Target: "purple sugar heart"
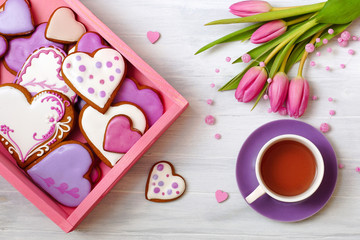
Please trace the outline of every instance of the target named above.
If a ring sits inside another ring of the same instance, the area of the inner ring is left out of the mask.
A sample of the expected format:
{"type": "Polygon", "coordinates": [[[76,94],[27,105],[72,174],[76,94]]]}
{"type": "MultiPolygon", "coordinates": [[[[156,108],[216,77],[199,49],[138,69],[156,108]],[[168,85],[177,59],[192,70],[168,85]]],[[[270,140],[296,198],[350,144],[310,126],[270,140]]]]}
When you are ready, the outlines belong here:
{"type": "Polygon", "coordinates": [[[131,127],[131,121],[127,116],[119,115],[112,118],[109,122],[105,132],[104,143],[104,150],[112,152],[121,153],[125,153],[140,139],[142,135],[131,127]]]}
{"type": "Polygon", "coordinates": [[[45,38],[45,32],[47,23],[43,23],[38,26],[34,32],[30,37],[18,38],[13,39],[9,42],[9,46],[8,51],[4,58],[5,64],[9,71],[15,75],[20,71],[27,58],[37,49],[43,47],[54,46],[63,49],[65,45],[57,43],[50,41],[45,38]]]}
{"type": "Polygon", "coordinates": [[[94,32],[87,32],[81,37],[76,46],[76,51],[90,53],[90,54],[101,48],[105,48],[109,47],[105,45],[104,46],[102,37],[98,34],[94,32]]]}
{"type": "Polygon", "coordinates": [[[0,34],[7,35],[21,35],[29,33],[33,31],[34,29],[33,21],[32,17],[28,3],[24,0],[7,0],[4,5],[3,4],[1,8],[4,10],[0,14],[0,34]]]}
{"type": "Polygon", "coordinates": [[[162,115],[164,111],[164,107],[161,100],[159,96],[153,89],[143,86],[138,87],[136,83],[132,80],[128,78],[123,80],[123,83],[118,92],[113,102],[115,103],[123,101],[126,101],[137,104],[144,112],[148,120],[149,126],[152,126],[162,115]]]}
{"type": "Polygon", "coordinates": [[[64,205],[70,207],[75,207],[79,205],[84,198],[88,195],[91,190],[91,182],[83,177],[91,171],[93,161],[91,156],[87,149],[85,148],[79,143],[73,141],[69,143],[64,142],[57,147],[38,163],[29,169],[28,168],[27,172],[34,182],[59,202],[64,205]]]}

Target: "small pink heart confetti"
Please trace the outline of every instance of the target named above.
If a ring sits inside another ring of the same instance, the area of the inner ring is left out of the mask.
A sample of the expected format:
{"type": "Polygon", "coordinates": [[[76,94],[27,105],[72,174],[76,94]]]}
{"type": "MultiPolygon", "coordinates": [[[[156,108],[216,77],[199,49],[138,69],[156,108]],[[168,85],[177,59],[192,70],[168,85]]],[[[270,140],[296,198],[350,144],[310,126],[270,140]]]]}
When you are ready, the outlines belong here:
{"type": "Polygon", "coordinates": [[[227,200],[228,196],[228,193],[222,191],[222,190],[218,190],[215,192],[215,196],[218,203],[220,203],[226,200],[227,200]]]}
{"type": "Polygon", "coordinates": [[[160,33],[158,32],[148,31],[147,33],[147,37],[149,41],[153,44],[156,42],[157,42],[160,37],[160,33]]]}

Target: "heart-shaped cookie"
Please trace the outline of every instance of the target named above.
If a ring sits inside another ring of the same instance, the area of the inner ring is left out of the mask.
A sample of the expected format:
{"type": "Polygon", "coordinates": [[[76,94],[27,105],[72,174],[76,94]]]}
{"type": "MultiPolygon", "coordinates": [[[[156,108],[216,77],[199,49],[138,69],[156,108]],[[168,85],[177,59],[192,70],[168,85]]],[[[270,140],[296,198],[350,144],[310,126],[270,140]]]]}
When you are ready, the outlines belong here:
{"type": "Polygon", "coordinates": [[[4,56],[8,48],[8,43],[5,37],[4,37],[0,35],[0,58],[4,56]]]}
{"type": "Polygon", "coordinates": [[[0,116],[0,138],[1,142],[17,162],[19,166],[23,168],[27,166],[36,159],[42,156],[65,138],[70,132],[74,124],[74,111],[67,97],[57,92],[49,91],[44,91],[32,97],[26,89],[16,84],[4,84],[0,86],[0,110],[2,114],[0,116]]]}
{"type": "Polygon", "coordinates": [[[141,109],[134,105],[129,103],[125,103],[121,102],[116,104],[108,109],[105,114],[100,113],[95,109],[88,105],[85,105],[80,112],[79,121],[80,130],[96,154],[104,163],[110,167],[113,167],[120,159],[124,154],[120,153],[106,151],[103,147],[106,129],[110,121],[116,116],[123,115],[128,117],[132,121],[132,125],[133,129],[137,129],[142,135],[147,129],[147,123],[146,118],[144,114],[141,109]]]}
{"type": "Polygon", "coordinates": [[[141,86],[134,80],[127,78],[125,78],[113,102],[118,102],[125,101],[133,103],[139,106],[145,113],[148,120],[149,126],[152,126],[162,115],[164,111],[164,107],[159,94],[153,89],[149,87],[145,86],[141,86]]]}
{"type": "Polygon", "coordinates": [[[175,174],[175,170],[171,163],[164,161],[162,161],[155,164],[152,168],[148,177],[147,183],[146,185],[145,196],[147,200],[155,202],[164,202],[171,201],[177,199],[182,196],[186,188],[186,184],[184,179],[179,175],[175,174]]]}
{"type": "Polygon", "coordinates": [[[107,46],[102,38],[98,33],[94,32],[88,32],[83,35],[82,35],[80,39],[77,43],[75,47],[74,51],[79,52],[83,52],[88,53],[90,54],[99,49],[110,47],[108,46],[107,46]]]}
{"type": "Polygon", "coordinates": [[[9,41],[9,48],[4,58],[5,62],[4,63],[5,67],[13,74],[16,75],[21,69],[24,63],[29,56],[37,49],[42,47],[53,46],[63,49],[64,45],[62,44],[53,42],[46,39],[45,36],[46,23],[42,23],[35,30],[30,37],[23,37],[15,38],[9,41]]]}
{"type": "Polygon", "coordinates": [[[48,23],[46,30],[46,38],[52,41],[58,42],[66,44],[75,42],[79,40],[82,35],[87,31],[85,27],[81,22],[76,21],[74,12],[69,8],[64,7],[60,7],[54,11],[48,23]]]}
{"type": "Polygon", "coordinates": [[[90,174],[93,168],[93,157],[90,150],[82,143],[74,141],[67,141],[60,144],[54,149],[42,158],[35,161],[25,170],[35,183],[55,199],[62,204],[69,207],[75,207],[79,205],[86,196],[90,193],[92,186],[90,179],[90,174]]]}
{"type": "Polygon", "coordinates": [[[33,95],[42,91],[47,90],[52,90],[60,92],[67,96],[73,103],[76,97],[76,93],[70,89],[64,81],[61,75],[61,66],[64,59],[66,55],[64,51],[60,49],[52,47],[45,47],[37,50],[28,58],[21,70],[16,82],[24,87],[33,95]]]}
{"type": "Polygon", "coordinates": [[[7,0],[0,8],[0,34],[9,36],[22,35],[28,34],[34,30],[34,26],[32,16],[30,9],[30,6],[26,0],[7,0]]]}
{"type": "Polygon", "coordinates": [[[84,100],[96,109],[104,114],[109,107],[119,88],[122,80],[125,75],[125,63],[123,58],[120,53],[113,49],[109,48],[104,49],[101,49],[91,54],[79,52],[75,52],[67,56],[64,61],[62,67],[62,75],[67,84],[84,100]]]}
{"type": "Polygon", "coordinates": [[[106,128],[104,139],[103,149],[110,152],[121,153],[126,153],[142,136],[141,132],[137,130],[132,127],[132,122],[130,118],[124,115],[117,115],[112,118],[109,122],[106,128]]]}

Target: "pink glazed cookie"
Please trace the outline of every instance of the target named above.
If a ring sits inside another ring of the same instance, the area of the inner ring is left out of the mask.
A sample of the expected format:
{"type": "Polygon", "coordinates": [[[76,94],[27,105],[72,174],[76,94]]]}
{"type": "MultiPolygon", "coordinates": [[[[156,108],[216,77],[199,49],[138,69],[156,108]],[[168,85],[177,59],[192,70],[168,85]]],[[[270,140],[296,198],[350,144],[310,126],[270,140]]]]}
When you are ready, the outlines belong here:
{"type": "Polygon", "coordinates": [[[82,35],[80,39],[75,46],[74,51],[79,52],[83,52],[91,54],[99,49],[104,48],[108,48],[108,47],[103,39],[98,33],[94,32],[87,32],[83,35],[82,35]]]}
{"type": "Polygon", "coordinates": [[[50,152],[45,156],[32,163],[26,170],[27,173],[36,184],[61,204],[70,207],[77,207],[90,192],[92,188],[92,183],[90,177],[94,164],[93,156],[90,150],[82,143],[75,141],[66,141],[58,145],[50,152]]]}

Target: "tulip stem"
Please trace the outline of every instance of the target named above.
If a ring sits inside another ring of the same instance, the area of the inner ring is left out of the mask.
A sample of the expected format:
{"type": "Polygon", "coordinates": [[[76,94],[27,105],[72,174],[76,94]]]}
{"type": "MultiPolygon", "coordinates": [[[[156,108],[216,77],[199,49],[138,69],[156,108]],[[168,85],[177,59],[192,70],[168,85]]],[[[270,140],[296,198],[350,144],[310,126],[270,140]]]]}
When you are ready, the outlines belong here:
{"type": "Polygon", "coordinates": [[[292,45],[286,54],[283,61],[279,71],[281,72],[285,72],[285,70],[287,62],[288,59],[295,46],[296,45],[292,45]]]}
{"type": "Polygon", "coordinates": [[[304,21],[308,19],[315,14],[312,13],[310,14],[308,14],[298,18],[291,21],[289,21],[287,22],[287,26],[290,26],[304,21]]]}
{"type": "MultiPolygon", "coordinates": [[[[309,54],[307,51],[305,51],[300,61],[300,63],[298,71],[298,77],[302,77],[303,68],[306,60],[309,54]]],[[[323,31],[318,32],[315,36],[314,34],[314,36],[309,43],[312,44],[314,44],[315,43],[317,38],[319,38],[323,31]]]]}
{"type": "Polygon", "coordinates": [[[294,6],[292,7],[273,7],[270,11],[274,12],[275,11],[285,10],[295,8],[300,6],[294,6]]]}
{"type": "Polygon", "coordinates": [[[305,32],[311,28],[316,25],[316,19],[314,19],[310,21],[301,26],[298,30],[291,34],[282,42],[272,51],[264,61],[265,64],[269,63],[272,58],[287,44],[292,40],[295,38],[297,39],[299,37],[305,32]]]}

